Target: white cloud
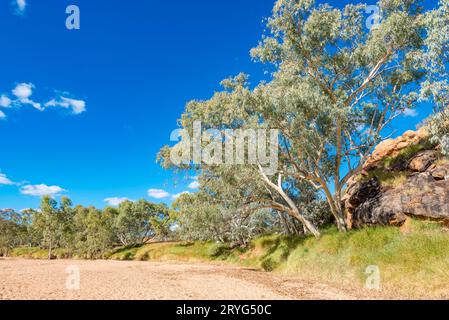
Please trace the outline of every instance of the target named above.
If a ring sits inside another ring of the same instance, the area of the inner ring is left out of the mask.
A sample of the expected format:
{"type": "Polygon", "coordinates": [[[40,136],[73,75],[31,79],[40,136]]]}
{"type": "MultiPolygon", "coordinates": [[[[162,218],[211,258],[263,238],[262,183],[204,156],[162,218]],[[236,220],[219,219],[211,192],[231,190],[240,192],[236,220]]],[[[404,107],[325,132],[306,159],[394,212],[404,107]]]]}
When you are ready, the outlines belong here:
{"type": "Polygon", "coordinates": [[[16,11],[17,13],[22,14],[24,13],[27,5],[26,0],[15,0],[15,4],[17,8],[16,11]]]}
{"type": "Polygon", "coordinates": [[[357,131],[361,133],[365,130],[366,126],[365,124],[359,124],[356,128],[357,131]]]}
{"type": "Polygon", "coordinates": [[[194,190],[194,189],[198,189],[200,186],[199,182],[198,181],[195,181],[191,182],[188,186],[188,188],[194,190]]]}
{"type": "Polygon", "coordinates": [[[22,84],[18,84],[12,91],[13,94],[20,100],[27,99],[32,95],[34,86],[32,83],[20,83],[22,84]]]}
{"type": "Polygon", "coordinates": [[[5,119],[6,117],[5,113],[1,111],[0,112],[0,119],[5,119]]]}
{"type": "Polygon", "coordinates": [[[36,109],[40,111],[44,111],[44,108],[42,108],[41,104],[33,101],[29,99],[24,99],[26,100],[20,101],[24,104],[29,104],[35,108],[36,109]]]}
{"type": "Polygon", "coordinates": [[[24,11],[26,7],[27,3],[26,5],[26,0],[16,0],[17,4],[19,10],[24,11]]]}
{"type": "Polygon", "coordinates": [[[158,199],[160,199],[169,198],[171,194],[166,191],[161,189],[149,189],[148,191],[148,195],[153,198],[158,199]]]}
{"type": "Polygon", "coordinates": [[[20,191],[23,195],[37,196],[41,197],[42,196],[53,196],[57,195],[66,191],[67,190],[65,190],[58,186],[48,186],[44,184],[39,184],[41,185],[27,185],[22,187],[20,191]]]}
{"type": "Polygon", "coordinates": [[[0,185],[12,185],[15,183],[13,182],[8,178],[7,177],[5,174],[1,173],[0,174],[0,185]]]}
{"type": "Polygon", "coordinates": [[[19,83],[12,91],[13,95],[17,97],[19,102],[22,104],[27,104],[31,105],[36,109],[40,111],[44,111],[44,108],[42,108],[41,104],[33,101],[30,98],[33,93],[33,89],[36,87],[31,83],[19,83]]]}
{"type": "Polygon", "coordinates": [[[403,113],[405,115],[403,116],[410,117],[417,117],[419,115],[417,111],[415,109],[411,109],[407,108],[408,109],[405,109],[403,113]]]}
{"type": "MultiPolygon", "coordinates": [[[[23,105],[30,105],[36,109],[43,112],[46,108],[53,107],[61,108],[70,110],[73,115],[78,115],[86,111],[86,101],[66,97],[71,94],[66,92],[56,91],[59,96],[50,100],[44,104],[34,101],[31,97],[35,88],[34,84],[30,83],[18,83],[12,91],[14,98],[10,99],[7,95],[0,95],[0,107],[7,108],[14,106],[19,107],[23,105]]],[[[3,112],[0,115],[0,119],[7,117],[3,112]]]]}
{"type": "Polygon", "coordinates": [[[199,180],[198,182],[199,177],[197,176],[191,176],[190,179],[193,180],[188,186],[189,189],[194,190],[198,189],[200,187],[199,180]]]}
{"type": "Polygon", "coordinates": [[[111,206],[117,206],[126,201],[132,201],[129,199],[124,197],[122,198],[118,197],[115,197],[111,198],[107,198],[103,200],[111,206]]]}
{"type": "Polygon", "coordinates": [[[12,102],[10,98],[5,95],[1,95],[0,98],[0,107],[2,107],[7,108],[11,106],[11,102],[12,102]]]}
{"type": "Polygon", "coordinates": [[[82,100],[79,100],[68,98],[61,96],[58,100],[54,99],[53,99],[49,101],[45,104],[45,107],[60,107],[68,109],[71,109],[73,114],[80,114],[86,111],[86,102],[82,100]]]}
{"type": "Polygon", "coordinates": [[[181,196],[185,194],[190,194],[190,192],[186,191],[180,193],[173,195],[172,194],[172,199],[175,200],[179,198],[181,196]]]}

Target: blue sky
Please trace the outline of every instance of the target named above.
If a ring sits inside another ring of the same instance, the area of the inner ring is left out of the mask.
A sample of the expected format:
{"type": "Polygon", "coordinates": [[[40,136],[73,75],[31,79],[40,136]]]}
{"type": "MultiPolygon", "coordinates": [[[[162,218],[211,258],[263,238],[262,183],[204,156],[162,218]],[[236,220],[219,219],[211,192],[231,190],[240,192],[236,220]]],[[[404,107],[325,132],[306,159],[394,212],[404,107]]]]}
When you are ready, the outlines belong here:
{"type": "MultiPolygon", "coordinates": [[[[254,83],[263,77],[264,67],[251,62],[248,52],[259,41],[263,29],[262,18],[269,16],[274,0],[185,1],[141,0],[130,1],[52,0],[0,0],[0,138],[0,208],[20,209],[37,206],[42,192],[67,195],[76,203],[103,207],[107,198],[145,199],[169,202],[173,195],[189,190],[189,185],[195,180],[165,171],[155,163],[156,155],[161,146],[166,145],[187,100],[208,98],[218,89],[220,80],[243,71],[250,74],[254,83]],[[81,14],[81,30],[66,30],[66,8],[70,3],[79,6],[81,14]]],[[[402,129],[413,128],[421,117],[402,119],[397,126],[402,129]]]]}

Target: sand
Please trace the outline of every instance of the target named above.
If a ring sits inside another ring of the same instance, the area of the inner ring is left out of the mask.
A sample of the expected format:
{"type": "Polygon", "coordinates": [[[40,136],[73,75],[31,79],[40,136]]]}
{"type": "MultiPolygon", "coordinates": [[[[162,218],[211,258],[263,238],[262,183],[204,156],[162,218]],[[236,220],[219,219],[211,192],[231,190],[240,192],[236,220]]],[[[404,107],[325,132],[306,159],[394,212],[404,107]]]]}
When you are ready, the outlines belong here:
{"type": "Polygon", "coordinates": [[[324,284],[320,284],[225,264],[187,263],[174,262],[96,261],[54,260],[55,261],[0,259],[0,299],[5,300],[111,300],[170,300],[174,299],[187,300],[223,300],[299,299],[356,299],[354,295],[324,284]],[[79,283],[76,279],[79,270],[79,283]]]}

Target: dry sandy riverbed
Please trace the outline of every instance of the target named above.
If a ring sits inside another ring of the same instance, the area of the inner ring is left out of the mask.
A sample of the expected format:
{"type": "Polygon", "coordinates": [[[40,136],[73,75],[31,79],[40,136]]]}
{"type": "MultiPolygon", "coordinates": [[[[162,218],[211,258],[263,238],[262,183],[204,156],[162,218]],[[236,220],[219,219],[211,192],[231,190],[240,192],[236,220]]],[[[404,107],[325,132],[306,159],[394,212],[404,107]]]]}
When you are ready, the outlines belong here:
{"type": "Polygon", "coordinates": [[[351,294],[323,284],[311,283],[296,279],[224,264],[180,263],[172,262],[161,262],[81,261],[61,260],[53,261],[0,259],[0,299],[64,299],[86,299],[90,300],[111,299],[127,300],[132,299],[144,300],[159,299],[210,299],[214,300],[223,299],[235,300],[262,299],[352,299],[356,297],[351,294]],[[75,266],[75,270],[79,270],[80,278],[80,286],[78,290],[66,289],[66,283],[69,276],[66,272],[71,270],[69,266],[75,266]]]}

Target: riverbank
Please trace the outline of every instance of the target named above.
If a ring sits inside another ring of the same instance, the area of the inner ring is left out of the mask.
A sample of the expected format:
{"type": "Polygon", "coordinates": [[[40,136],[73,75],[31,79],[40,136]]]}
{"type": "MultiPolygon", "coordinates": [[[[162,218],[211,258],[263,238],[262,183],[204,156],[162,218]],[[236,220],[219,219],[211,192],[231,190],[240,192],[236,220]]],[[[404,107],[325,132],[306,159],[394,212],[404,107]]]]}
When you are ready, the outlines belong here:
{"type": "MultiPolygon", "coordinates": [[[[327,284],[334,287],[361,293],[359,296],[406,299],[411,298],[438,298],[449,299],[449,231],[437,222],[411,220],[404,228],[382,227],[351,231],[345,234],[339,233],[333,228],[326,229],[320,239],[295,237],[285,237],[277,235],[262,237],[255,240],[246,248],[230,248],[225,244],[194,242],[196,243],[155,243],[140,247],[126,248],[119,248],[105,255],[105,259],[127,261],[144,261],[163,262],[172,261],[193,263],[204,262],[224,263],[233,266],[239,266],[272,273],[276,275],[293,277],[302,281],[327,284]],[[380,290],[375,290],[378,284],[380,290]]],[[[46,258],[46,250],[20,248],[13,251],[13,256],[24,258],[46,258]]],[[[55,253],[63,258],[66,252],[60,250],[55,253]]]]}

